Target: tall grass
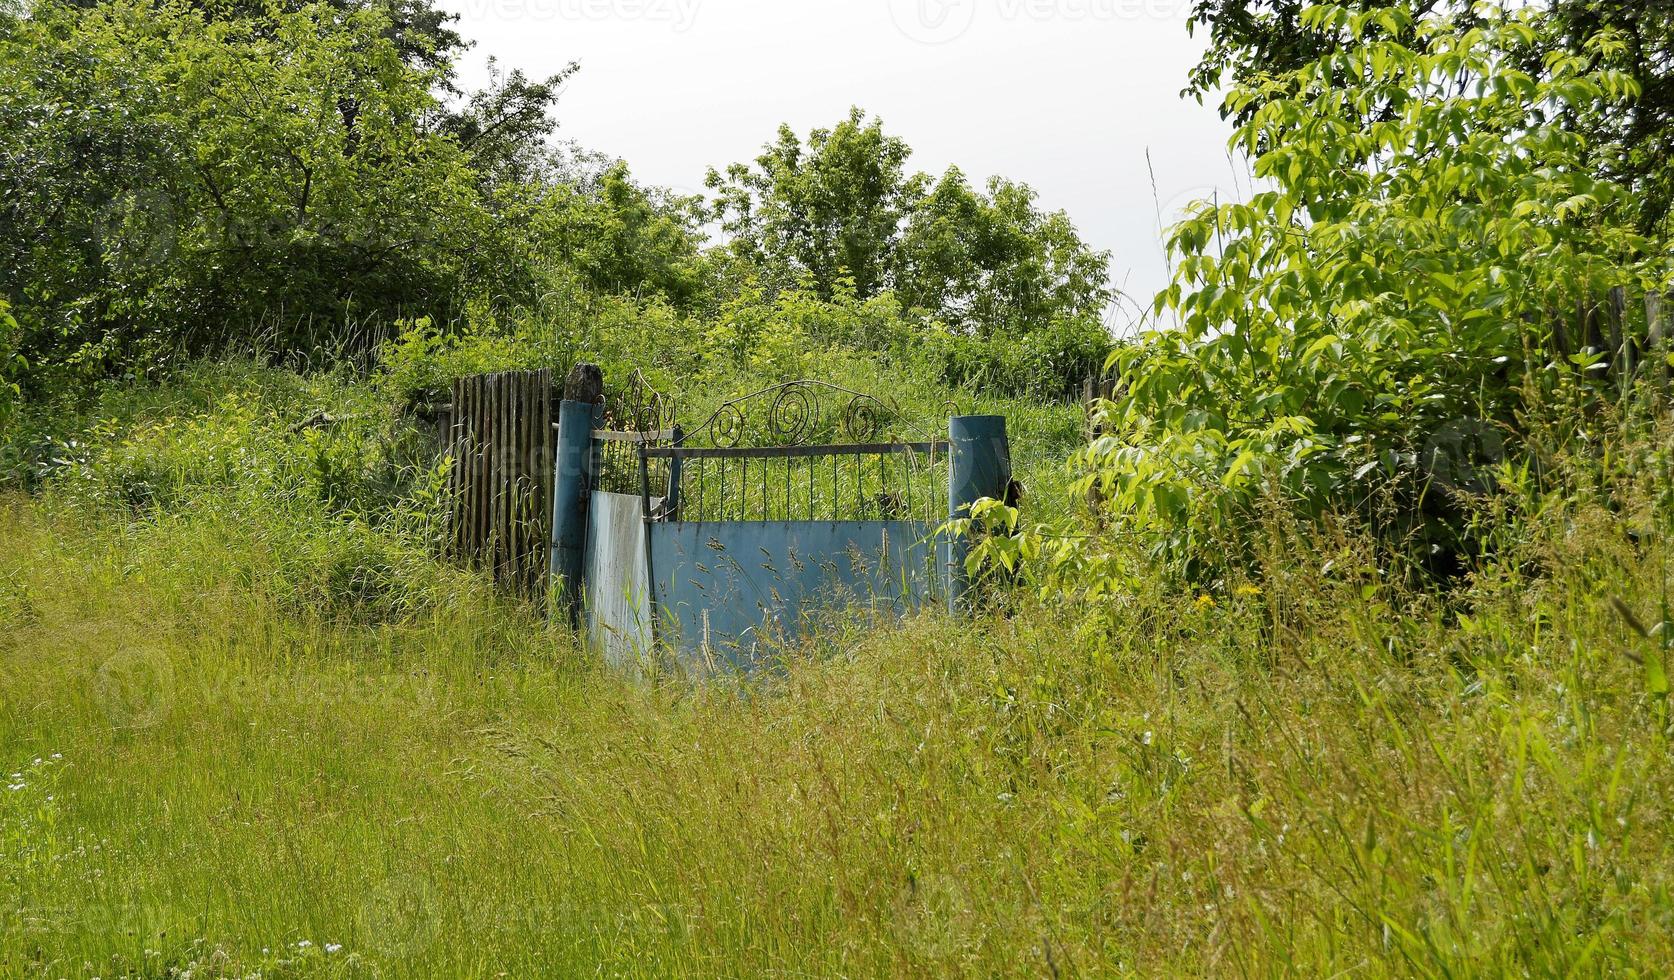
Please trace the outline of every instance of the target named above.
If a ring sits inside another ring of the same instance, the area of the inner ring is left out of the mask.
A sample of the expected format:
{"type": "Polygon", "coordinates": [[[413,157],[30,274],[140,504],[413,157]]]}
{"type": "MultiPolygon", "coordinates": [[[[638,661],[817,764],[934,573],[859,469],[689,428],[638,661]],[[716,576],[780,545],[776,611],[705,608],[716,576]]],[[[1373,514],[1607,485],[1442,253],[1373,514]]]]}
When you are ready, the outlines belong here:
{"type": "Polygon", "coordinates": [[[1126,596],[1117,629],[1077,635],[1054,610],[832,633],[745,689],[634,682],[599,671],[563,634],[457,580],[458,602],[376,626],[311,613],[288,600],[259,538],[214,510],[175,521],[112,522],[110,512],[9,499],[0,518],[0,687],[0,972],[61,976],[672,975],[1656,973],[1672,954],[1669,721],[1644,667],[1661,649],[1635,627],[1659,620],[1666,569],[1657,544],[1602,507],[1576,507],[1537,529],[1516,561],[1473,585],[1468,607],[1387,584],[1354,538],[1311,540],[1275,528],[1262,582],[1205,595],[1126,596]]]}
{"type": "MultiPolygon", "coordinates": [[[[1670,828],[1666,430],[1641,431],[1556,463],[1570,475],[1494,510],[1496,558],[1449,592],[1416,583],[1357,533],[1266,521],[1247,577],[1189,591],[1161,570],[1093,609],[1014,595],[975,619],[837,624],[765,676],[735,685],[636,680],[604,671],[565,631],[428,556],[424,465],[381,397],[350,379],[233,365],[190,370],[168,386],[106,392],[37,496],[0,496],[0,976],[1015,975],[1656,974],[1674,953],[1674,844],[1670,828]]],[[[1048,409],[1017,416],[1018,443],[1051,446],[1074,416],[1048,409]]],[[[1025,483],[1052,484],[1048,450],[1024,450],[1025,483]]]]}

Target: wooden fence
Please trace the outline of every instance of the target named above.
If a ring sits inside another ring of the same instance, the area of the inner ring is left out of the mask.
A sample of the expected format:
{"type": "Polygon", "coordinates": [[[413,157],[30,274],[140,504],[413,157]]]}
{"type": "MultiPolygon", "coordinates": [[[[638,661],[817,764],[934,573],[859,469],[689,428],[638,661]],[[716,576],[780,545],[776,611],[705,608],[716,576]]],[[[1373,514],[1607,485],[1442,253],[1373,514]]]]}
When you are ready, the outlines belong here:
{"type": "Polygon", "coordinates": [[[498,585],[527,596],[543,596],[548,580],[554,458],[554,390],[551,370],[493,374],[460,379],[454,383],[445,450],[454,459],[449,486],[452,514],[448,546],[453,559],[490,570],[498,585]]]}
{"type": "Polygon", "coordinates": [[[1609,291],[1601,302],[1579,304],[1573,313],[1552,314],[1551,354],[1566,361],[1580,354],[1589,353],[1599,358],[1597,372],[1601,376],[1615,379],[1625,386],[1640,378],[1666,382],[1669,376],[1669,366],[1666,360],[1668,342],[1674,334],[1674,295],[1647,293],[1642,302],[1631,301],[1625,289],[1617,288],[1609,291]]]}

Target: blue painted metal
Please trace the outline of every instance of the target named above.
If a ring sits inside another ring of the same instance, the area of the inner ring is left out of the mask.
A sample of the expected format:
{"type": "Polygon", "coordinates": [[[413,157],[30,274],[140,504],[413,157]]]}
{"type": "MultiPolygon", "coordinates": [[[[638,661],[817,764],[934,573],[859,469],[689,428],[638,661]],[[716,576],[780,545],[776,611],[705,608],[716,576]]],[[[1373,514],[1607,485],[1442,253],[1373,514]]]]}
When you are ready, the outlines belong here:
{"type": "Polygon", "coordinates": [[[589,475],[593,453],[592,431],[595,407],[589,404],[567,400],[560,403],[555,470],[551,563],[552,576],[572,623],[577,622],[581,610],[583,573],[587,540],[589,475]]]}
{"type": "MultiPolygon", "coordinates": [[[[684,447],[676,430],[671,448],[664,433],[596,433],[597,408],[566,401],[560,411],[553,566],[566,584],[581,583],[565,597],[580,602],[579,616],[593,645],[616,667],[642,667],[661,652],[672,652],[692,673],[755,669],[773,645],[805,634],[825,616],[856,608],[893,617],[947,598],[950,609],[962,611],[969,585],[962,571],[968,544],[937,537],[937,522],[919,519],[681,521],[679,467],[686,458],[828,456],[838,458],[926,453],[933,463],[944,447],[940,443],[726,449],[684,447]],[[594,486],[603,438],[632,443],[639,470],[621,483],[638,483],[637,492],[605,492],[594,486]],[[650,457],[668,461],[670,499],[654,497],[647,462],[650,457]]],[[[1011,477],[1009,443],[1003,416],[965,416],[949,420],[949,516],[964,516],[976,500],[1006,495],[1011,477]]],[[[877,512],[886,512],[887,491],[879,494],[877,512]]],[[[855,494],[867,494],[856,469],[855,494]]]]}
{"type": "Polygon", "coordinates": [[[935,600],[938,563],[933,553],[932,528],[922,522],[889,521],[729,522],[658,523],[650,525],[652,592],[661,640],[677,651],[688,665],[706,671],[723,668],[748,670],[756,666],[760,648],[767,643],[801,635],[818,616],[857,607],[896,616],[935,600]]]}
{"type": "MultiPolygon", "coordinates": [[[[949,422],[950,468],[949,508],[951,519],[968,516],[970,507],[982,498],[1004,499],[1011,480],[1011,463],[1006,421],[1003,416],[957,416],[949,422]]],[[[958,613],[965,607],[969,583],[964,567],[969,550],[969,542],[962,537],[949,542],[947,599],[950,611],[958,613]]]]}

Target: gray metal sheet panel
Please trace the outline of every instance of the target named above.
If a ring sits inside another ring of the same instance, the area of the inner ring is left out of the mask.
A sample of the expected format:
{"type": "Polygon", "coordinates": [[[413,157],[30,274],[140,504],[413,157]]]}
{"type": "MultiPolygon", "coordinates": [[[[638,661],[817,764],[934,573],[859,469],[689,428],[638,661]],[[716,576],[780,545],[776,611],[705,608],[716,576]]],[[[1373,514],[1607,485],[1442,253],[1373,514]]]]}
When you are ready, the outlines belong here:
{"type": "Polygon", "coordinates": [[[650,597],[647,582],[645,539],[641,496],[595,492],[590,497],[585,577],[585,622],[590,643],[614,666],[637,665],[650,648],[650,597]]]}

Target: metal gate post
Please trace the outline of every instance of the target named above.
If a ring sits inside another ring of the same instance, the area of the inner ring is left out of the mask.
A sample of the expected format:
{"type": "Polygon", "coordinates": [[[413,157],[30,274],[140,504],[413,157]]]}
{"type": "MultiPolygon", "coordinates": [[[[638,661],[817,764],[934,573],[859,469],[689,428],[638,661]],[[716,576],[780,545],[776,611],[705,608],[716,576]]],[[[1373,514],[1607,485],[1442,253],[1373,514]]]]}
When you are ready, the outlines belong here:
{"type": "Polygon", "coordinates": [[[593,454],[594,405],[566,400],[560,406],[554,477],[551,565],[551,574],[572,625],[579,622],[583,588],[584,553],[587,535],[588,505],[587,499],[593,454]]]}
{"type": "MultiPolygon", "coordinates": [[[[1005,416],[956,416],[949,421],[950,480],[949,495],[950,520],[968,517],[971,506],[983,498],[1004,499],[1011,480],[1011,462],[1005,416]]],[[[965,535],[948,540],[948,608],[955,614],[965,611],[970,604],[965,600],[971,584],[964,567],[970,544],[965,535]]]]}

